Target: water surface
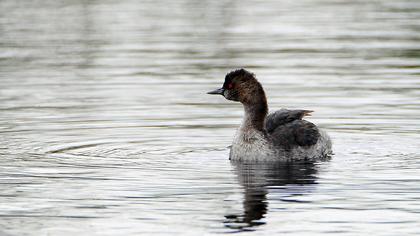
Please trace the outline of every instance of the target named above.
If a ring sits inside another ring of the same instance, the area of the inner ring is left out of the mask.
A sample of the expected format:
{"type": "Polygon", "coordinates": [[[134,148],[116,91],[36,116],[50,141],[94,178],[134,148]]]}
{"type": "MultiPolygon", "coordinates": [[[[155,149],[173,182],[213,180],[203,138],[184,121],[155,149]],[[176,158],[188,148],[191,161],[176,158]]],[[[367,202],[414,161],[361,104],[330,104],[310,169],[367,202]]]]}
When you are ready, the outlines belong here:
{"type": "Polygon", "coordinates": [[[415,0],[379,1],[293,0],[275,1],[129,1],[22,1],[2,0],[0,4],[0,185],[0,235],[203,235],[239,232],[243,234],[273,235],[278,234],[320,235],[341,233],[349,235],[416,235],[420,226],[420,155],[420,3],[415,0]],[[237,67],[245,67],[254,72],[265,87],[271,109],[294,108],[316,110],[310,120],[329,132],[334,142],[335,156],[329,162],[289,165],[239,165],[228,162],[228,147],[242,116],[242,106],[204,93],[220,86],[226,73],[237,67]]]}

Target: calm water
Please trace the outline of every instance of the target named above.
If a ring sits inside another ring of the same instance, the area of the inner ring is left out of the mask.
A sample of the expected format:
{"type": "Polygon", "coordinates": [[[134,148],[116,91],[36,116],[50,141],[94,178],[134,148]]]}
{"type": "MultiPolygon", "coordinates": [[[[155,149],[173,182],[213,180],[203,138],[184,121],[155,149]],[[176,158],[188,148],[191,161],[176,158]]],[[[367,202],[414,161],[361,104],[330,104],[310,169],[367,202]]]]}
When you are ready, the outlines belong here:
{"type": "Polygon", "coordinates": [[[346,234],[351,235],[416,235],[420,227],[420,4],[418,0],[367,1],[310,0],[258,1],[168,1],[25,1],[1,0],[0,9],[0,235],[202,235],[239,232],[243,235],[293,233],[304,235],[346,234]],[[239,67],[245,67],[255,72],[266,89],[271,109],[286,107],[316,110],[310,120],[327,130],[333,138],[335,155],[331,161],[301,165],[239,165],[228,162],[228,147],[242,116],[242,106],[204,93],[221,85],[226,72],[239,67]]]}

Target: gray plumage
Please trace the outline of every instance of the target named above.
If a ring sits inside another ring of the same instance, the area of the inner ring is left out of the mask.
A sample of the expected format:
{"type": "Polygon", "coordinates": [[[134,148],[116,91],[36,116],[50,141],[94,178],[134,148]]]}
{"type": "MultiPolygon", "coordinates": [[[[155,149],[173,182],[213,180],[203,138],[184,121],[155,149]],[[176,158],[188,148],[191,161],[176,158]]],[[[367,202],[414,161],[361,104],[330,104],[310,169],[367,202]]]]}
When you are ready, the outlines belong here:
{"type": "Polygon", "coordinates": [[[269,136],[273,141],[273,145],[280,146],[286,149],[290,149],[296,146],[310,146],[316,144],[320,135],[318,128],[312,123],[301,119],[305,116],[309,116],[312,111],[306,110],[294,110],[282,109],[268,115],[265,121],[265,127],[269,136]]]}
{"type": "Polygon", "coordinates": [[[301,120],[304,116],[308,116],[314,111],[306,110],[295,110],[281,109],[277,111],[268,115],[265,122],[265,127],[268,133],[270,133],[280,126],[295,120],[301,120]]]}

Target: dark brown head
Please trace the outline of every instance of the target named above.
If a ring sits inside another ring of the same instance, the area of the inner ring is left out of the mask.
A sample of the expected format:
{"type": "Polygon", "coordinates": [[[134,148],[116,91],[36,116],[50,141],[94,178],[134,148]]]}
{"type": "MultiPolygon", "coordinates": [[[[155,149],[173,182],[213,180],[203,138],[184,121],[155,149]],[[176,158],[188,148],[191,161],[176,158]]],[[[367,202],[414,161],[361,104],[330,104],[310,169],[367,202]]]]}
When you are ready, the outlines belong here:
{"type": "Polygon", "coordinates": [[[239,69],[229,72],[225,77],[225,81],[222,88],[209,92],[207,94],[218,94],[223,95],[226,99],[234,101],[239,101],[245,105],[249,105],[261,102],[266,102],[265,94],[263,89],[260,83],[256,79],[254,74],[244,69],[239,69]]]}

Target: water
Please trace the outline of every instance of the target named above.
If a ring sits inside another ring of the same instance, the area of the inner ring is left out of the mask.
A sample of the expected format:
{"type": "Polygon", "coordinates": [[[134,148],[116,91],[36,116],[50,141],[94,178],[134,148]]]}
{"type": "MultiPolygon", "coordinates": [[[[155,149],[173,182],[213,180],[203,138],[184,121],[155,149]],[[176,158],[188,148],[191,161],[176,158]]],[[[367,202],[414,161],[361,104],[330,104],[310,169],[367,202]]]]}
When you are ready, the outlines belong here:
{"type": "Polygon", "coordinates": [[[420,155],[420,3],[415,0],[377,1],[339,1],[335,0],[297,1],[106,1],[23,1],[1,0],[0,6],[0,235],[203,235],[227,233],[274,235],[284,233],[307,235],[343,234],[352,235],[416,235],[420,227],[420,155]],[[220,86],[226,73],[237,67],[245,67],[254,72],[265,87],[271,109],[284,107],[316,110],[310,120],[327,130],[333,139],[335,156],[330,161],[301,165],[239,165],[228,162],[228,147],[242,116],[242,106],[204,93],[220,86]]]}

